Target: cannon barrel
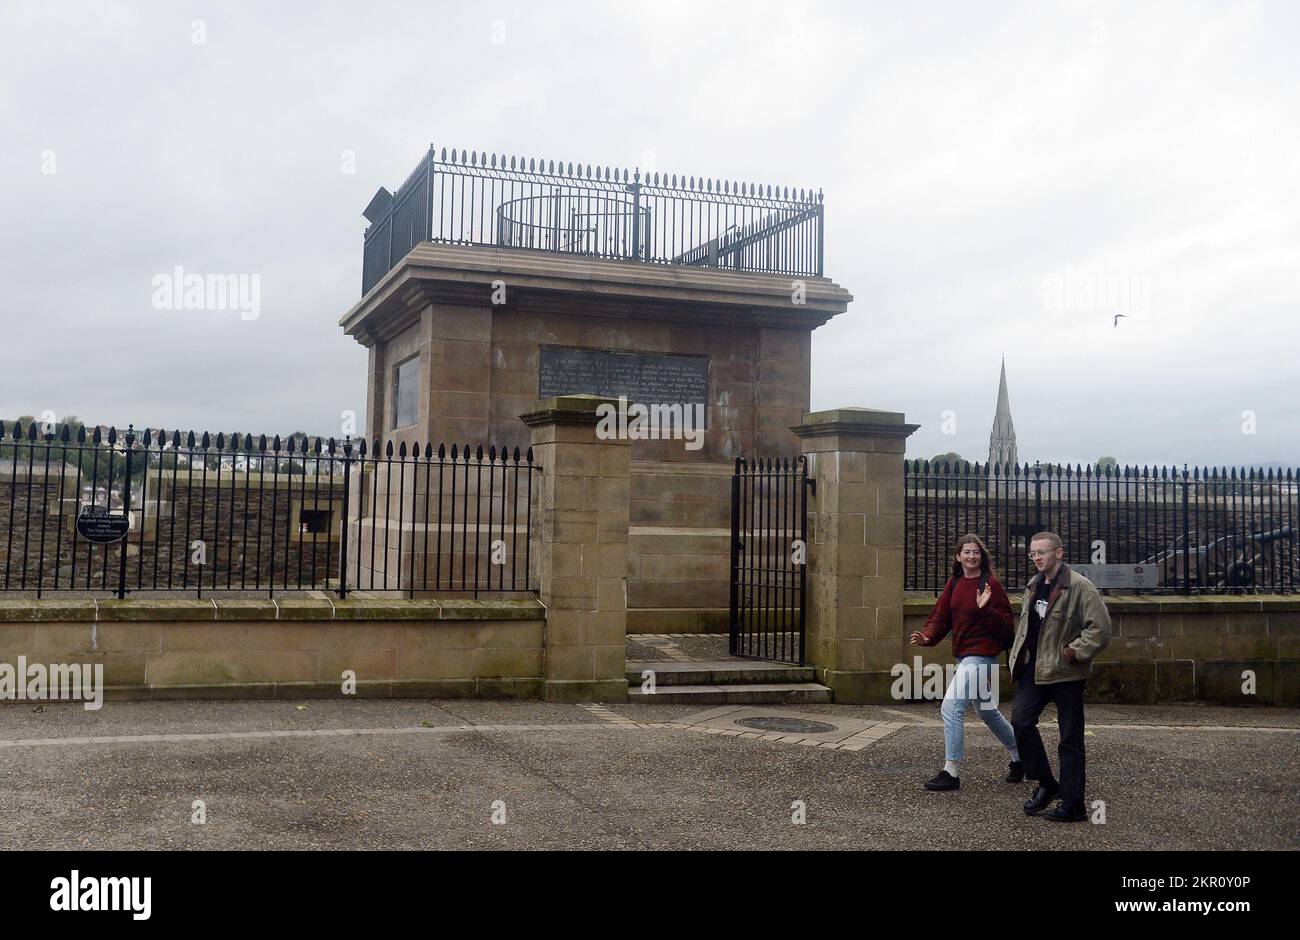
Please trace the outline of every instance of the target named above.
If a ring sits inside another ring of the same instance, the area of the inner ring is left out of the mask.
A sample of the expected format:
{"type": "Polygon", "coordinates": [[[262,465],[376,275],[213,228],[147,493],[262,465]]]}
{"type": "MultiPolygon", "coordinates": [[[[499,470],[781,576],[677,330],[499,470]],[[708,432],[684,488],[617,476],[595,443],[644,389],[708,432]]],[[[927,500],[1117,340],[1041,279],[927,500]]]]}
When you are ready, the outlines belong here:
{"type": "Polygon", "coordinates": [[[1278,528],[1250,536],[1250,540],[1265,543],[1293,537],[1293,528],[1287,524],[1278,528]]]}
{"type": "MultiPolygon", "coordinates": [[[[1261,532],[1243,535],[1230,534],[1184,551],[1193,554],[1201,554],[1213,549],[1216,545],[1226,544],[1235,549],[1251,543],[1265,544],[1294,537],[1294,528],[1288,524],[1277,528],[1261,532]]],[[[1172,553],[1181,554],[1180,550],[1174,549],[1172,553]]]]}

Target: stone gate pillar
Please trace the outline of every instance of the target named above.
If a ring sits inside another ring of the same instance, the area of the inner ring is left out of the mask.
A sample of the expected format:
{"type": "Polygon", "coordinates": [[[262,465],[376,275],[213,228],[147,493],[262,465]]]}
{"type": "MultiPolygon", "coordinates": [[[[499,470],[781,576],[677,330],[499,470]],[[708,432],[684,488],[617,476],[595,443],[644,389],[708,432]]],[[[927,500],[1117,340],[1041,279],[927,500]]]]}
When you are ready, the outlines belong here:
{"type": "Polygon", "coordinates": [[[598,405],[613,400],[586,394],[539,400],[531,411],[520,416],[530,429],[534,459],[542,469],[532,508],[531,577],[547,610],[543,654],[544,697],[549,701],[625,701],[628,693],[625,672],[629,508],[630,440],[597,437],[598,405]]]}
{"type": "Polygon", "coordinates": [[[904,455],[906,438],[920,426],[906,423],[904,414],[858,408],[846,408],[805,414],[803,423],[793,428],[809,458],[809,476],[816,481],[815,493],[810,494],[806,639],[806,654],[820,681],[834,690],[836,703],[888,702],[892,665],[906,660],[907,645],[903,617],[904,455]]]}

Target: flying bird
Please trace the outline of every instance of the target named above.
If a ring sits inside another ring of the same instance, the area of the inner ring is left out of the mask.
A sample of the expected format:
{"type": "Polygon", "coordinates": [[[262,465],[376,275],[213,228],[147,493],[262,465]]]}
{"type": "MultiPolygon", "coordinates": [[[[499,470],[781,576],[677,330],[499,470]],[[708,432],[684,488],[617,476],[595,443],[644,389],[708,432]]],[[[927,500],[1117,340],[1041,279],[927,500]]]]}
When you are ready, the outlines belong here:
{"type": "Polygon", "coordinates": [[[1118,319],[1127,317],[1127,315],[1121,314],[1116,314],[1113,318],[1113,327],[1118,327],[1118,319]]]}

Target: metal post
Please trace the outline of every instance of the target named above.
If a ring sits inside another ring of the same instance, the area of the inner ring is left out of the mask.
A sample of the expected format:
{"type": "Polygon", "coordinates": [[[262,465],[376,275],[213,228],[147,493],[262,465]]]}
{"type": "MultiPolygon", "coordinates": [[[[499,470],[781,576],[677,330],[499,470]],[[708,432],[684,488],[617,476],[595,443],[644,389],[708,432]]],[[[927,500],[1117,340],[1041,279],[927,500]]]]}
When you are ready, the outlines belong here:
{"type": "Polygon", "coordinates": [[[808,512],[807,499],[809,490],[816,495],[816,479],[808,477],[808,464],[806,455],[800,455],[798,461],[800,468],[800,477],[799,537],[804,549],[804,563],[799,570],[799,625],[799,665],[804,665],[806,661],[807,578],[807,570],[811,555],[807,542],[807,520],[808,512]]]}
{"type": "MultiPolygon", "coordinates": [[[[397,200],[395,197],[389,208],[387,218],[388,233],[387,238],[387,257],[384,274],[391,271],[394,265],[393,250],[393,237],[395,217],[395,213],[397,206],[397,200]]],[[[383,275],[379,276],[382,280],[383,275]]]]}
{"type": "Polygon", "coordinates": [[[346,598],[348,529],[349,509],[350,470],[352,447],[349,434],[343,445],[344,456],[343,469],[343,490],[340,529],[340,548],[339,581],[338,591],[340,599],[346,598]]]}
{"type": "Polygon", "coordinates": [[[819,189],[818,196],[817,229],[817,260],[816,273],[818,277],[823,276],[824,266],[824,206],[822,193],[819,189]]]}
{"type": "Polygon", "coordinates": [[[731,485],[731,525],[729,615],[729,651],[734,655],[737,648],[738,632],[738,592],[740,537],[740,478],[742,458],[736,458],[731,485]]]}
{"type": "Polygon", "coordinates": [[[1040,531],[1042,530],[1041,493],[1041,479],[1042,469],[1040,463],[1036,462],[1034,467],[1035,475],[1035,528],[1040,531]]]}
{"type": "Polygon", "coordinates": [[[552,206],[550,212],[550,242],[549,249],[553,251],[562,251],[565,247],[561,235],[562,197],[558,190],[552,193],[552,206]]]}
{"type": "Polygon", "coordinates": [[[639,198],[641,186],[639,168],[634,170],[634,182],[627,188],[633,193],[632,246],[632,260],[640,260],[640,202],[639,198]]]}
{"type": "Polygon", "coordinates": [[[1188,596],[1191,592],[1191,543],[1189,523],[1189,491],[1190,487],[1187,464],[1183,469],[1183,506],[1184,562],[1184,578],[1183,593],[1188,596]]]}
{"type": "MultiPolygon", "coordinates": [[[[130,514],[132,449],[135,438],[133,431],[133,425],[129,425],[125,438],[125,470],[123,498],[125,516],[129,522],[130,514]]],[[[118,599],[124,599],[125,593],[127,549],[129,540],[129,532],[123,536],[120,548],[119,579],[117,594],[118,599]]],[[[112,458],[110,449],[110,463],[112,458]]],[[[108,498],[111,500],[111,491],[108,498]]]]}
{"type": "Polygon", "coordinates": [[[425,242],[432,242],[432,189],[434,181],[434,173],[433,169],[435,154],[434,146],[431,142],[427,157],[426,184],[425,236],[425,242]]]}

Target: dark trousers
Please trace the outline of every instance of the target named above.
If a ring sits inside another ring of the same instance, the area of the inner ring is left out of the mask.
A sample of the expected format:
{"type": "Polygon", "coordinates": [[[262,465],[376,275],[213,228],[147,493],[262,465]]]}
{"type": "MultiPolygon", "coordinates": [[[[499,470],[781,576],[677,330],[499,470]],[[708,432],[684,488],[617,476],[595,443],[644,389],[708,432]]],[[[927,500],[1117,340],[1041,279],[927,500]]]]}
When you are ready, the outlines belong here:
{"type": "Polygon", "coordinates": [[[1085,680],[1040,685],[1035,683],[1031,675],[1021,675],[1017,680],[1011,722],[1026,778],[1043,782],[1053,780],[1052,771],[1038,727],[1039,716],[1050,701],[1056,705],[1058,715],[1060,779],[1060,798],[1072,803],[1083,804],[1085,783],[1084,710],[1083,700],[1085,680]]]}

